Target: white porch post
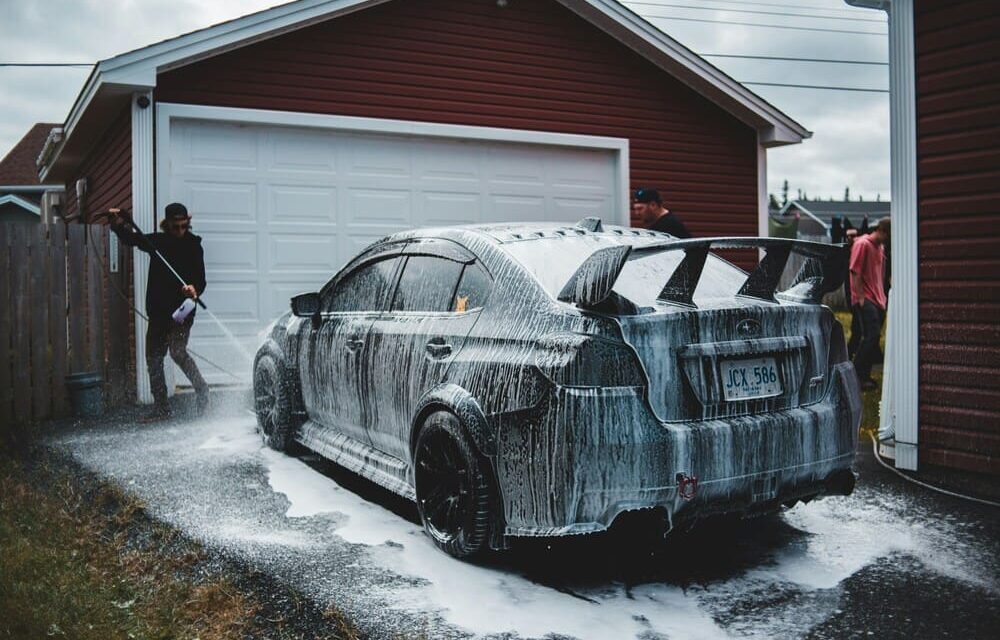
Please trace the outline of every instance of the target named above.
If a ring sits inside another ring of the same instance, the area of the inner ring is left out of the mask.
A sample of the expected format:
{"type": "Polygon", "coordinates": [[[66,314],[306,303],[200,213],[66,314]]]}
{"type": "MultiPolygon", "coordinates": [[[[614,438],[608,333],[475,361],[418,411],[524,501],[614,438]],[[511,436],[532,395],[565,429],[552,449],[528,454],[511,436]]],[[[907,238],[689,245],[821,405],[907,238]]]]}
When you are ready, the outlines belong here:
{"type": "Polygon", "coordinates": [[[918,461],[919,385],[919,333],[917,159],[916,136],[915,63],[913,0],[892,0],[889,10],[890,88],[891,137],[892,285],[895,290],[893,306],[889,313],[890,331],[895,341],[894,358],[890,365],[893,369],[889,388],[882,391],[891,394],[895,430],[895,464],[900,469],[916,470],[918,461]]]}
{"type": "MultiPolygon", "coordinates": [[[[133,92],[131,110],[132,132],[132,192],[133,218],[141,230],[153,229],[155,220],[153,154],[154,111],[152,91],[133,92]]],[[[152,402],[150,384],[146,367],[145,338],[147,322],[136,314],[135,320],[136,370],[137,396],[140,403],[148,404],[152,402]]],[[[144,309],[149,262],[149,255],[136,249],[133,253],[135,305],[139,310],[144,309]]]]}

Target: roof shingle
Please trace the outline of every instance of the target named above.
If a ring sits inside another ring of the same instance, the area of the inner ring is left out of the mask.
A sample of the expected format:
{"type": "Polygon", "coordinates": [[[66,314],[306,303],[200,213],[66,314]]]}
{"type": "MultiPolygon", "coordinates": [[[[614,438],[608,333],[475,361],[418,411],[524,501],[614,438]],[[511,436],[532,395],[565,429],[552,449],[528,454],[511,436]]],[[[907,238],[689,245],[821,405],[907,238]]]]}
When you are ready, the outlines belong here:
{"type": "Polygon", "coordinates": [[[0,162],[0,186],[23,186],[40,184],[36,167],[36,161],[43,146],[52,128],[61,125],[49,123],[36,123],[0,162]]]}

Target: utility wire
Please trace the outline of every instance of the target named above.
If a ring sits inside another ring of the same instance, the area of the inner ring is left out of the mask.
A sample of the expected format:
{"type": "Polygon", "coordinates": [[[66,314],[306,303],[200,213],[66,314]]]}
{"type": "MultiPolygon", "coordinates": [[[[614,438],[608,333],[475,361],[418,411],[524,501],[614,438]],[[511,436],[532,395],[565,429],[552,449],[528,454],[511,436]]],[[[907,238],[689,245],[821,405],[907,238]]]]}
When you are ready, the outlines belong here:
{"type": "Polygon", "coordinates": [[[746,55],[736,54],[718,54],[700,53],[699,56],[709,58],[728,58],[783,61],[806,62],[820,63],[843,64],[884,66],[889,66],[889,62],[875,61],[849,60],[823,59],[773,56],[746,55]]]}
{"type": "Polygon", "coordinates": [[[885,93],[889,93],[888,89],[867,88],[853,87],[824,86],[820,85],[809,85],[785,83],[759,82],[749,81],[739,81],[745,85],[768,86],[809,89],[847,91],[860,92],[885,93]]]}
{"type": "MultiPolygon", "coordinates": [[[[854,15],[860,15],[861,11],[855,9],[825,8],[810,5],[780,3],[762,2],[743,0],[707,0],[716,3],[734,4],[742,6],[748,5],[773,7],[805,9],[818,11],[846,13],[854,15]]],[[[658,6],[662,3],[655,2],[632,0],[621,0],[626,4],[658,6]]],[[[726,10],[723,7],[718,10],[726,10]]]]}
{"type": "Polygon", "coordinates": [[[0,63],[0,67],[88,67],[88,68],[93,66],[93,64],[87,63],[0,63]]]}
{"type": "Polygon", "coordinates": [[[691,5],[667,3],[633,3],[636,4],[644,4],[659,7],[711,11],[723,11],[737,13],[791,17],[797,17],[815,19],[821,19],[886,24],[885,20],[851,17],[821,16],[810,14],[796,13],[779,11],[729,8],[691,5]]]}
{"type": "Polygon", "coordinates": [[[691,18],[661,15],[654,15],[646,14],[642,17],[649,19],[664,19],[693,22],[719,24],[759,27],[803,31],[837,33],[879,36],[887,36],[888,34],[884,32],[863,31],[825,28],[769,24],[765,23],[754,23],[695,18],[691,18]]]}

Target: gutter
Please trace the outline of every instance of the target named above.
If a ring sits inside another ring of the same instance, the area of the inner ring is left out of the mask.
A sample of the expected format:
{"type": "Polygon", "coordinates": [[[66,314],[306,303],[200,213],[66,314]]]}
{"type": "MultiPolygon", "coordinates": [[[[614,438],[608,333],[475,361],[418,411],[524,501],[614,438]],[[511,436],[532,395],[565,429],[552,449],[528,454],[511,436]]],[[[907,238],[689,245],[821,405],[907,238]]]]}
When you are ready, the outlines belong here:
{"type": "Polygon", "coordinates": [[[65,185],[57,184],[48,185],[42,184],[40,185],[0,185],[0,192],[38,193],[55,192],[61,192],[65,190],[65,185]]]}

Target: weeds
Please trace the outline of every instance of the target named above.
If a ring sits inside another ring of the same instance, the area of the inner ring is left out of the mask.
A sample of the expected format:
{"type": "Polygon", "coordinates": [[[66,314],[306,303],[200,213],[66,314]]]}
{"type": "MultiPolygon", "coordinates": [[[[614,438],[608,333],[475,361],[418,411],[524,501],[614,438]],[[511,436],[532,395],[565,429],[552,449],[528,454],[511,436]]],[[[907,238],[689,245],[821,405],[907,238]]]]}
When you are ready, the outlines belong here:
{"type": "Polygon", "coordinates": [[[232,638],[359,638],[354,626],[335,609],[310,614],[314,625],[304,632],[305,605],[296,606],[296,617],[277,610],[267,597],[277,591],[259,585],[266,580],[260,576],[234,580],[219,571],[204,572],[205,551],[170,528],[150,519],[142,502],[112,486],[79,479],[78,475],[0,452],[0,590],[0,639],[60,637],[84,640],[116,638],[221,640],[232,638]]]}

